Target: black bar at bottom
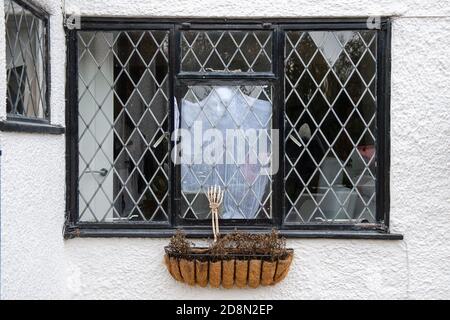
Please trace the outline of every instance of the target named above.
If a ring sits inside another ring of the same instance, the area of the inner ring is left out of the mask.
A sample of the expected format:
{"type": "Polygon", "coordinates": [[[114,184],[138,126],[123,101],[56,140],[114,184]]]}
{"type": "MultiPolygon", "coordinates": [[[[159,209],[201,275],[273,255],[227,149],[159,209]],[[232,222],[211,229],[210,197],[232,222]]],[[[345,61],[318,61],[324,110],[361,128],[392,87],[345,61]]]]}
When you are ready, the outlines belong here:
{"type": "MultiPolygon", "coordinates": [[[[83,237],[91,237],[95,238],[104,237],[122,237],[145,238],[167,238],[172,236],[176,233],[176,229],[140,229],[86,228],[72,228],[67,231],[66,238],[83,237]]],[[[279,230],[280,235],[290,238],[313,238],[336,239],[358,239],[381,240],[403,240],[403,234],[389,233],[378,231],[337,231],[295,230],[279,230]]],[[[189,238],[212,238],[213,236],[212,232],[203,230],[194,230],[184,229],[184,231],[189,238]]],[[[268,232],[266,230],[258,232],[268,232]]]]}
{"type": "Polygon", "coordinates": [[[7,121],[0,121],[0,131],[15,132],[37,133],[48,134],[65,134],[65,128],[61,126],[53,125],[45,123],[38,123],[32,122],[5,120],[7,121]]]}

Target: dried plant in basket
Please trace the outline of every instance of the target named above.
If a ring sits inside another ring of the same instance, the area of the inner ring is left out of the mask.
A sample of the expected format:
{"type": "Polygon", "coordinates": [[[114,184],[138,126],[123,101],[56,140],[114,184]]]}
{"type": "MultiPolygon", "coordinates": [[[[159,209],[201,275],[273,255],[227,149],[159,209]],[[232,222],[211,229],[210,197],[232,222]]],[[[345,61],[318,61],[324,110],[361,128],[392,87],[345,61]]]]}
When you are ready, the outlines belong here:
{"type": "Polygon", "coordinates": [[[216,186],[208,188],[207,196],[210,203],[212,226],[214,239],[208,248],[195,248],[193,243],[188,241],[183,231],[177,231],[166,248],[165,262],[172,277],[179,281],[192,285],[204,286],[219,287],[230,288],[234,286],[242,288],[248,286],[254,288],[261,286],[274,285],[286,277],[293,258],[293,250],[286,248],[286,241],[274,228],[269,234],[259,233],[251,233],[235,231],[224,235],[219,234],[219,208],[222,203],[224,194],[220,187],[216,186]]]}

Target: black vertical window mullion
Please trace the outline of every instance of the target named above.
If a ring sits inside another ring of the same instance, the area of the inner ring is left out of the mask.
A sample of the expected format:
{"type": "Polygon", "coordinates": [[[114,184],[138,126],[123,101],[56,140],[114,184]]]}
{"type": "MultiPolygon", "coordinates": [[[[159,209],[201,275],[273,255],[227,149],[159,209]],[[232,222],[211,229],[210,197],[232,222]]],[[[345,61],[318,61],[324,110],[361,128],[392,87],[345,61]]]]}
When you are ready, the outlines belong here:
{"type": "Polygon", "coordinates": [[[177,141],[172,141],[171,133],[174,132],[174,114],[175,110],[174,97],[174,72],[176,61],[174,52],[176,47],[175,42],[175,32],[173,26],[169,33],[169,93],[168,95],[170,100],[168,106],[169,104],[168,117],[168,135],[167,140],[168,146],[169,176],[168,191],[168,209],[169,223],[172,227],[174,225],[175,217],[174,213],[176,206],[174,194],[175,169],[173,161],[171,161],[171,157],[174,145],[177,141]]]}
{"type": "Polygon", "coordinates": [[[68,182],[67,199],[67,214],[71,223],[77,223],[79,219],[78,188],[79,153],[78,134],[78,41],[77,32],[73,30],[69,30],[67,36],[68,55],[67,72],[67,91],[66,93],[68,97],[66,111],[66,126],[67,130],[66,137],[66,144],[69,156],[67,158],[67,165],[66,178],[68,182]]]}
{"type": "Polygon", "coordinates": [[[285,115],[285,69],[284,65],[285,57],[285,31],[280,25],[278,39],[279,45],[278,58],[278,76],[279,78],[278,82],[280,88],[278,102],[279,100],[279,108],[280,112],[279,119],[279,146],[280,150],[279,163],[279,176],[281,188],[282,193],[280,201],[280,213],[279,211],[280,228],[284,222],[284,215],[286,210],[285,195],[285,155],[285,123],[284,119],[285,115]]]}
{"type": "MultiPolygon", "coordinates": [[[[376,89],[377,97],[376,95],[377,101],[376,123],[377,127],[376,130],[377,134],[376,149],[377,174],[375,184],[376,182],[376,216],[377,220],[382,219],[382,214],[383,210],[381,206],[383,203],[383,196],[381,191],[383,178],[380,174],[384,166],[384,162],[381,151],[384,146],[383,126],[384,122],[382,118],[383,106],[381,102],[383,91],[382,87],[385,80],[382,78],[383,68],[384,68],[383,64],[379,64],[377,68],[377,91],[376,89]]],[[[382,48],[384,44],[383,33],[379,31],[377,41],[377,59],[383,55],[382,48]]]]}
{"type": "Polygon", "coordinates": [[[272,218],[276,227],[281,228],[284,212],[284,142],[284,84],[284,45],[283,41],[284,37],[284,32],[278,25],[274,33],[274,48],[273,53],[274,73],[277,79],[275,83],[274,101],[273,108],[273,129],[278,130],[278,141],[274,141],[278,144],[278,160],[278,170],[273,177],[272,218]]]}
{"type": "MultiPolygon", "coordinates": [[[[170,52],[172,56],[170,60],[173,65],[172,70],[173,68],[174,73],[172,77],[173,96],[171,96],[173,107],[173,117],[175,114],[175,108],[179,109],[177,97],[179,96],[179,86],[177,82],[177,75],[179,74],[181,65],[180,51],[181,45],[181,38],[180,25],[175,24],[173,30],[173,47],[170,52]]],[[[171,160],[173,169],[173,178],[171,179],[172,187],[172,198],[173,209],[171,213],[173,219],[172,222],[172,226],[177,226],[181,223],[180,219],[181,205],[181,184],[180,186],[181,178],[181,169],[179,164],[175,164],[171,160]]],[[[178,143],[178,139],[174,140],[176,141],[171,142],[174,146],[178,143]]],[[[175,124],[174,117],[170,120],[175,124]]],[[[180,129],[174,127],[174,129],[180,129]]]]}
{"type": "Polygon", "coordinates": [[[384,53],[383,62],[385,65],[383,76],[385,80],[383,87],[385,91],[383,98],[384,112],[383,116],[384,116],[385,125],[383,134],[385,138],[385,148],[383,149],[385,162],[382,174],[384,181],[383,188],[384,202],[383,206],[384,210],[383,219],[383,223],[389,230],[390,222],[390,154],[391,156],[390,149],[391,148],[390,141],[390,116],[391,112],[390,107],[390,99],[391,91],[390,93],[391,57],[391,22],[388,18],[385,25],[385,29],[384,33],[386,38],[384,49],[384,53]]]}
{"type": "Polygon", "coordinates": [[[44,111],[44,117],[50,121],[51,121],[50,95],[51,85],[51,74],[50,51],[50,34],[49,19],[46,17],[44,20],[44,46],[45,50],[43,55],[44,73],[46,78],[44,82],[45,90],[45,96],[44,98],[46,103],[44,111]]]}
{"type": "Polygon", "coordinates": [[[388,217],[389,213],[389,160],[390,148],[389,139],[390,133],[389,86],[390,47],[390,24],[388,20],[378,32],[377,53],[377,61],[378,65],[377,74],[377,139],[378,142],[376,150],[377,171],[376,188],[376,217],[378,222],[383,223],[387,227],[389,227],[388,217]]]}

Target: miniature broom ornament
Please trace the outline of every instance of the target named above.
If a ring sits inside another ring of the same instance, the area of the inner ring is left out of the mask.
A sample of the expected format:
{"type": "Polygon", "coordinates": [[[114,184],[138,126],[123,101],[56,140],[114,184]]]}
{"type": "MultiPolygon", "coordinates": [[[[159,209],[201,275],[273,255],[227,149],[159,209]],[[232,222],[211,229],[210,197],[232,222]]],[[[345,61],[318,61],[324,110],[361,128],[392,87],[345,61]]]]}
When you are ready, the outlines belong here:
{"type": "Polygon", "coordinates": [[[212,226],[214,237],[214,242],[216,242],[219,234],[219,230],[218,217],[220,205],[221,205],[223,200],[224,192],[225,191],[221,190],[220,186],[215,185],[214,187],[212,186],[209,187],[207,193],[207,197],[209,201],[209,205],[211,210],[212,226]]]}

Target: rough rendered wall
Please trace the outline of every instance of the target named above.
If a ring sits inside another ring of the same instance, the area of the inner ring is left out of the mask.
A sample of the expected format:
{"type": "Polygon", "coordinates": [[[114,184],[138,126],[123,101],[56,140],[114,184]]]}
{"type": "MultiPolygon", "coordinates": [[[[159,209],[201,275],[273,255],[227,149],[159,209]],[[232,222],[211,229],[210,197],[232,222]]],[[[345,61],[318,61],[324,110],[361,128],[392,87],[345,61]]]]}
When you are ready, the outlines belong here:
{"type": "MultiPolygon", "coordinates": [[[[65,207],[65,166],[64,162],[65,140],[64,135],[50,135],[8,132],[0,132],[1,166],[1,288],[2,298],[42,298],[63,297],[65,293],[64,282],[64,243],[61,236],[65,207]]],[[[51,123],[64,125],[64,109],[65,71],[64,66],[65,42],[60,11],[60,1],[41,1],[45,9],[52,14],[50,22],[51,34],[51,123]]],[[[6,116],[5,51],[5,38],[0,36],[0,95],[1,101],[0,116],[3,120],[6,116]]],[[[0,6],[0,31],[4,35],[4,8],[2,0],[0,6]]]]}
{"type": "MultiPolygon", "coordinates": [[[[170,279],[162,263],[163,247],[167,240],[145,239],[77,239],[63,241],[61,235],[64,211],[64,136],[0,132],[1,164],[1,290],[2,298],[226,298],[250,299],[305,298],[450,298],[450,180],[448,176],[450,166],[450,1],[346,0],[295,1],[291,0],[250,0],[243,6],[236,0],[199,1],[183,0],[66,0],[67,9],[87,15],[146,16],[226,16],[230,17],[269,16],[307,17],[393,15],[391,124],[392,154],[391,179],[391,221],[393,231],[405,234],[405,241],[331,240],[292,240],[288,243],[296,249],[296,258],[288,278],[278,286],[253,290],[198,289],[177,283],[170,279]]],[[[64,38],[58,0],[36,0],[52,13],[51,24],[52,87],[51,95],[52,123],[64,123],[64,38]]],[[[5,69],[4,38],[0,36],[0,71],[5,69]]],[[[5,101],[5,75],[0,73],[0,101],[5,101]]],[[[0,4],[0,33],[4,33],[3,8],[0,4]]],[[[5,118],[5,102],[0,103],[0,117],[5,118]]]]}

